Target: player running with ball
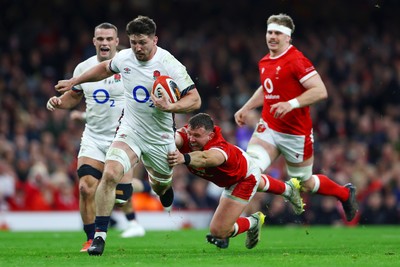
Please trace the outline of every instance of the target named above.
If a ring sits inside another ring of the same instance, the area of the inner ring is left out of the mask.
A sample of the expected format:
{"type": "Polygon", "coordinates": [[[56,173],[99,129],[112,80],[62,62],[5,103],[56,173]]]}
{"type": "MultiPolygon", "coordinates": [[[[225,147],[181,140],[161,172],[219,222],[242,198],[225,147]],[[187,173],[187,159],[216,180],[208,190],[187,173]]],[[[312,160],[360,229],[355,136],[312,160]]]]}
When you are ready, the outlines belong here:
{"type": "Polygon", "coordinates": [[[173,193],[171,185],[173,171],[167,161],[167,152],[175,150],[173,113],[187,113],[199,109],[201,105],[201,99],[193,81],[187,72],[185,66],[166,50],[157,46],[156,25],[153,20],[145,16],[139,16],[127,24],[126,29],[131,48],[120,51],[113,59],[105,61],[78,76],[68,80],[59,81],[55,88],[60,92],[66,92],[78,84],[102,80],[119,72],[124,82],[125,107],[120,126],[110,148],[107,153],[103,174],[95,196],[96,206],[96,233],[92,244],[88,251],[89,255],[102,255],[104,249],[111,212],[114,205],[116,186],[123,176],[127,172],[141,160],[146,168],[153,191],[159,196],[164,208],[170,208],[173,201],[173,193]],[[170,103],[165,95],[161,98],[157,98],[150,93],[156,78],[162,75],[170,76],[178,85],[182,98],[175,103],[170,103]]]}

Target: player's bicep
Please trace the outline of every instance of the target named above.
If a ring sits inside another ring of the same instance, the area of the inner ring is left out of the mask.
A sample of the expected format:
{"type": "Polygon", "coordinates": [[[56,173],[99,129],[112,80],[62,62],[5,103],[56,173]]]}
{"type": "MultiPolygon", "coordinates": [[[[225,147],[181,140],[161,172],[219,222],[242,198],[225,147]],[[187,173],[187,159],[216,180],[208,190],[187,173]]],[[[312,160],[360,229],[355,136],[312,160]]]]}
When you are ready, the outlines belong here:
{"type": "Polygon", "coordinates": [[[312,88],[318,87],[319,88],[323,88],[325,87],[323,82],[319,74],[317,73],[315,73],[315,74],[303,82],[302,84],[305,89],[308,90],[312,88]]]}
{"type": "Polygon", "coordinates": [[[214,167],[222,165],[227,159],[226,153],[222,150],[218,149],[211,149],[204,151],[206,160],[207,167],[214,167]]]}

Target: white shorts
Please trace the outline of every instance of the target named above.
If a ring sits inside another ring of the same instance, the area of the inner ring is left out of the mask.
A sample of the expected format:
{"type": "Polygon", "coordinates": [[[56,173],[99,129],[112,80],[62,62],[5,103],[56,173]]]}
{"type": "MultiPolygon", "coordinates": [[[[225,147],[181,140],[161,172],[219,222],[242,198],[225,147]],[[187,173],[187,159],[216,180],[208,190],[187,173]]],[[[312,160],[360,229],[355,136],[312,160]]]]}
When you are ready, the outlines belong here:
{"type": "Polygon", "coordinates": [[[256,192],[261,179],[261,172],[259,168],[247,154],[243,153],[247,160],[248,164],[248,170],[246,176],[246,178],[231,186],[225,188],[222,194],[226,197],[230,198],[245,204],[249,203],[254,196],[256,192]]]}
{"type": "Polygon", "coordinates": [[[86,157],[103,162],[105,162],[105,160],[106,154],[111,144],[111,140],[104,141],[101,137],[95,139],[87,134],[84,133],[81,139],[80,149],[78,154],[78,158],[82,157],[86,157]]]}
{"type": "Polygon", "coordinates": [[[262,140],[271,144],[276,147],[288,162],[295,163],[300,163],[310,158],[313,154],[313,137],[312,130],[310,136],[298,135],[294,135],[282,133],[273,130],[269,128],[267,122],[266,124],[261,118],[260,121],[257,125],[256,129],[252,135],[262,140]]]}
{"type": "MultiPolygon", "coordinates": [[[[161,174],[168,176],[172,175],[173,170],[169,165],[167,160],[167,156],[169,151],[175,151],[176,149],[175,143],[174,139],[171,139],[171,143],[167,144],[153,144],[146,142],[146,138],[140,136],[137,132],[133,131],[127,127],[121,125],[115,138],[114,137],[114,141],[118,141],[126,143],[135,153],[137,156],[143,163],[145,167],[149,167],[161,174]]],[[[120,162],[124,167],[127,164],[120,162]]]]}

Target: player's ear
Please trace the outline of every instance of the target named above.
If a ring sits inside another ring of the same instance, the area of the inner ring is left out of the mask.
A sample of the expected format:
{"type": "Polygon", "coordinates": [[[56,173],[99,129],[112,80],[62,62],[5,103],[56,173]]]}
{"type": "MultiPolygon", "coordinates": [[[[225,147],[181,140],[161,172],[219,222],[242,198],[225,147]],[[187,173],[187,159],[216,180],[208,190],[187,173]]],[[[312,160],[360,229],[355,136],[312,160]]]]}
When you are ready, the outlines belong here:
{"type": "Polygon", "coordinates": [[[209,140],[213,139],[215,135],[215,133],[213,132],[211,132],[208,137],[209,140]]]}

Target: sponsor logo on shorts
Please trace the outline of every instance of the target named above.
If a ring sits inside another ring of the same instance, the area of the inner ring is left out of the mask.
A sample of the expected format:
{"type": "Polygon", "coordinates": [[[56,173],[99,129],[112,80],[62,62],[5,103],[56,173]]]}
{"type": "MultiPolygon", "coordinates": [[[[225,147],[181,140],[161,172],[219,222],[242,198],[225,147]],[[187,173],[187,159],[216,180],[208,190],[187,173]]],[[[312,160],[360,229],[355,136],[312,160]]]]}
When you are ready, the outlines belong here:
{"type": "Polygon", "coordinates": [[[257,127],[256,131],[259,133],[261,133],[265,131],[266,129],[265,125],[261,124],[258,124],[257,127]]]}

